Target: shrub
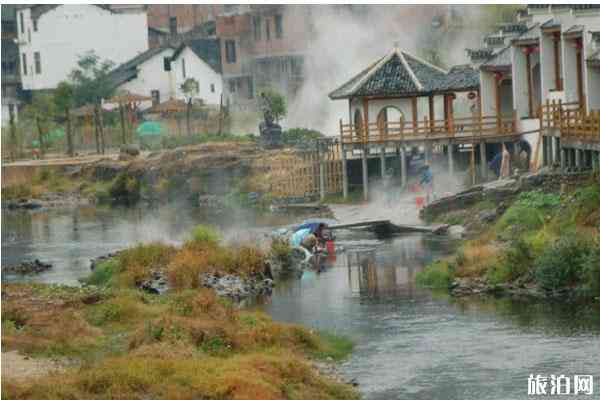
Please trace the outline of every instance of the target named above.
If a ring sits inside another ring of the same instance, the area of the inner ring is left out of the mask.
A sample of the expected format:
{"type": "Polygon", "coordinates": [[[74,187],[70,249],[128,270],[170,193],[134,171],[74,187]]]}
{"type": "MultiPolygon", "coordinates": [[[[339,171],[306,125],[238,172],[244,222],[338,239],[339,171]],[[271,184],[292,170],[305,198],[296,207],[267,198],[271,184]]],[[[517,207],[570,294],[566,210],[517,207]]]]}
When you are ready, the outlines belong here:
{"type": "Polygon", "coordinates": [[[594,296],[600,296],[600,242],[596,242],[596,243],[589,253],[583,257],[582,264],[582,271],[581,276],[585,290],[594,296]]]}
{"type": "Polygon", "coordinates": [[[82,279],[83,282],[89,285],[104,286],[109,285],[114,275],[120,271],[120,262],[116,259],[110,259],[103,262],[99,263],[88,277],[82,279]]]}
{"type": "Polygon", "coordinates": [[[488,243],[482,240],[475,240],[468,243],[458,250],[455,260],[456,267],[455,271],[455,275],[459,277],[474,277],[483,275],[491,262],[496,259],[500,249],[492,243],[488,243]]]}
{"type": "Polygon", "coordinates": [[[537,190],[533,191],[524,192],[520,194],[517,200],[517,204],[528,207],[533,208],[551,208],[560,205],[560,196],[556,194],[550,193],[545,193],[541,191],[537,190]]]}
{"type": "Polygon", "coordinates": [[[127,204],[135,204],[140,199],[141,187],[140,182],[134,177],[130,176],[125,172],[121,172],[116,178],[110,187],[109,192],[111,199],[115,202],[127,204]]]}
{"type": "Polygon", "coordinates": [[[218,232],[212,227],[205,225],[198,225],[193,229],[191,241],[195,244],[215,246],[220,242],[221,238],[218,232]]]}
{"type": "Polygon", "coordinates": [[[454,278],[454,266],[446,261],[439,261],[439,260],[430,264],[416,274],[416,280],[417,284],[424,287],[437,288],[448,288],[454,278]]]}
{"type": "Polygon", "coordinates": [[[535,277],[537,282],[543,289],[550,290],[555,290],[570,285],[575,284],[579,281],[584,261],[588,257],[590,248],[587,243],[573,236],[563,236],[555,243],[544,251],[535,261],[535,277]]]}
{"type": "Polygon", "coordinates": [[[520,203],[516,203],[509,207],[508,209],[500,219],[497,226],[500,231],[505,231],[509,228],[524,231],[529,231],[537,229],[543,225],[544,221],[543,213],[537,209],[520,203]]]}
{"type": "Polygon", "coordinates": [[[292,250],[289,241],[284,238],[274,238],[271,243],[271,247],[268,256],[275,262],[281,265],[285,269],[289,269],[292,265],[292,256],[291,258],[292,250]]]}

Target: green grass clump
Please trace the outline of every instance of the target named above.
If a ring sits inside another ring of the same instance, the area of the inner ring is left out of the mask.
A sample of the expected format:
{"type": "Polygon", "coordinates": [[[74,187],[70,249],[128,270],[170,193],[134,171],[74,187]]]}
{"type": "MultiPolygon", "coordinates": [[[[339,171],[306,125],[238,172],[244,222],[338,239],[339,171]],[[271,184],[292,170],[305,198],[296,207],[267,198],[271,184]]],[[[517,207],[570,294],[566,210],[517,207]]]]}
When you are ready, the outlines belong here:
{"type": "Polygon", "coordinates": [[[96,266],[90,275],[82,280],[85,284],[92,285],[101,286],[105,286],[109,285],[113,277],[116,273],[120,272],[121,268],[120,264],[118,259],[110,259],[96,265],[96,266]]]}
{"type": "Polygon", "coordinates": [[[199,225],[194,228],[191,237],[191,241],[195,244],[199,244],[213,246],[217,245],[220,242],[221,238],[218,232],[212,227],[205,225],[199,225]]]}
{"type": "Polygon", "coordinates": [[[454,266],[446,261],[438,260],[430,264],[416,274],[416,280],[417,284],[423,287],[426,287],[438,289],[448,289],[454,278],[454,266]]]}

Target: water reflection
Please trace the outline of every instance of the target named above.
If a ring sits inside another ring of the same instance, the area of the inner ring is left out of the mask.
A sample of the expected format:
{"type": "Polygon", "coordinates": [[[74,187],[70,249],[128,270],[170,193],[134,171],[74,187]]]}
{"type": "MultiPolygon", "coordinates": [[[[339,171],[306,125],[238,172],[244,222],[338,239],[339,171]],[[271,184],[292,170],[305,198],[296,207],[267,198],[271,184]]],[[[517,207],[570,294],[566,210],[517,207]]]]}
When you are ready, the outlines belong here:
{"type": "Polygon", "coordinates": [[[239,242],[255,240],[261,233],[268,232],[274,227],[300,222],[304,217],[300,215],[268,214],[253,213],[247,210],[236,210],[226,213],[216,213],[206,209],[185,207],[175,204],[156,207],[114,208],[83,207],[68,209],[44,210],[35,212],[2,210],[2,265],[10,265],[37,258],[55,265],[52,269],[39,275],[25,277],[3,274],[2,281],[14,281],[14,280],[77,284],[77,279],[89,274],[89,259],[142,242],[161,241],[169,243],[177,243],[185,239],[194,226],[201,223],[215,225],[219,227],[227,240],[239,242]]]}
{"type": "Polygon", "coordinates": [[[340,368],[344,374],[359,381],[361,391],[366,399],[523,399],[527,397],[527,378],[530,373],[551,374],[597,374],[600,369],[600,305],[526,302],[507,299],[475,298],[453,299],[446,293],[437,293],[415,287],[414,275],[433,258],[442,256],[452,249],[452,243],[436,237],[406,236],[387,241],[378,241],[370,237],[348,235],[337,238],[348,252],[338,255],[336,263],[319,274],[311,272],[299,279],[285,282],[276,287],[271,301],[261,307],[276,319],[293,322],[348,335],[357,343],[354,353],[340,368]]]}

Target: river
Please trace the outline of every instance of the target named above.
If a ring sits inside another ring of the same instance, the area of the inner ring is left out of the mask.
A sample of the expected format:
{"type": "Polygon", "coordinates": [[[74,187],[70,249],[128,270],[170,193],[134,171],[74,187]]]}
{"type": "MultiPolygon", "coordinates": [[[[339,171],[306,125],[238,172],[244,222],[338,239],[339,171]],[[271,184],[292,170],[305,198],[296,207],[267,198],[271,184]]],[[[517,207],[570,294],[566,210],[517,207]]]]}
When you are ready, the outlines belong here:
{"type": "MultiPolygon", "coordinates": [[[[598,306],[498,299],[453,299],[449,295],[415,287],[414,276],[426,263],[451,251],[454,244],[445,238],[425,235],[408,235],[382,240],[363,232],[338,235],[337,243],[346,249],[328,262],[322,273],[305,272],[301,278],[279,282],[272,297],[258,306],[278,320],[292,322],[349,336],[356,342],[355,352],[339,368],[347,378],[356,378],[366,399],[526,399],[529,374],[595,375],[596,386],[600,385],[600,314],[598,306]]],[[[89,259],[143,241],[162,240],[180,242],[193,226],[201,222],[217,223],[229,238],[240,234],[237,228],[242,224],[252,227],[252,235],[301,220],[283,215],[266,218],[245,213],[210,216],[184,207],[167,206],[156,209],[109,209],[81,208],[33,212],[2,212],[2,266],[34,257],[54,264],[54,268],[29,280],[75,284],[79,278],[89,273],[89,259]]],[[[3,274],[2,281],[15,281],[16,277],[3,274]]]]}

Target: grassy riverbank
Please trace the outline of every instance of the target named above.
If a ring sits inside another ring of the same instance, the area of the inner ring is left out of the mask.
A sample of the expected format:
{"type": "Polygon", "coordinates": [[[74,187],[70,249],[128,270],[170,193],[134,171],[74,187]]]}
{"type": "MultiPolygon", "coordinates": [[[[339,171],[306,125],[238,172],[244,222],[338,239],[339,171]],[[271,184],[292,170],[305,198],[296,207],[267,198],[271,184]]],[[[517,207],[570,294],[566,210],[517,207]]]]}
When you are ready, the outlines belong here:
{"type": "Polygon", "coordinates": [[[2,397],[10,399],[118,398],[221,399],[350,399],[359,397],[354,389],[318,373],[312,362],[319,360],[340,360],[352,350],[352,344],[344,338],[316,332],[297,325],[278,323],[262,312],[240,309],[228,300],[218,297],[212,289],[202,288],[198,279],[199,272],[230,273],[245,277],[253,276],[263,267],[265,254],[252,245],[224,246],[210,229],[199,228],[181,248],[157,243],[139,246],[121,252],[117,257],[99,264],[88,280],[91,285],[80,288],[38,284],[3,284],[2,340],[3,350],[15,350],[32,357],[51,357],[66,361],[64,371],[25,380],[3,380],[2,397]],[[135,288],[138,283],[154,273],[158,268],[165,271],[171,290],[165,295],[154,295],[135,288]]]}
{"type": "Polygon", "coordinates": [[[477,218],[478,211],[491,209],[497,206],[487,200],[462,211],[445,214],[440,220],[467,225],[475,238],[464,242],[453,257],[434,262],[417,275],[417,282],[424,286],[447,288],[458,278],[478,281],[502,291],[503,285],[539,290],[542,294],[566,294],[584,297],[600,297],[600,184],[591,182],[570,193],[563,194],[534,191],[521,193],[495,221],[486,224],[477,218]]]}

